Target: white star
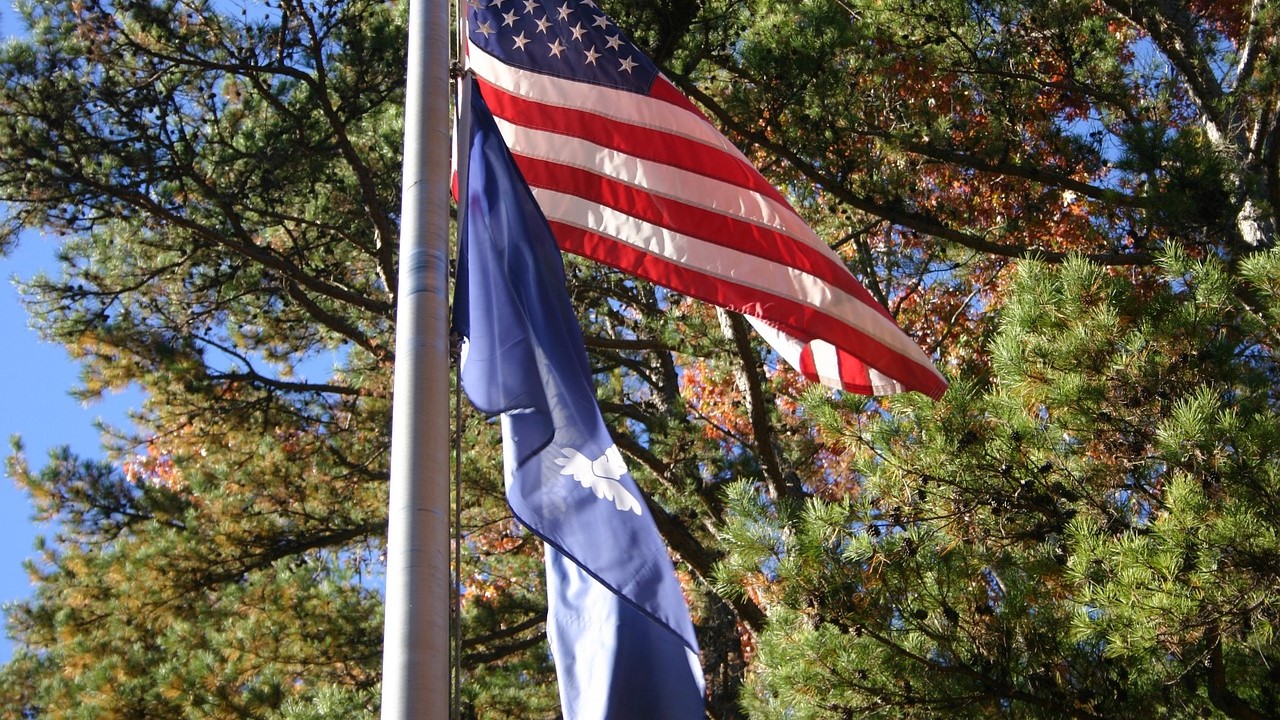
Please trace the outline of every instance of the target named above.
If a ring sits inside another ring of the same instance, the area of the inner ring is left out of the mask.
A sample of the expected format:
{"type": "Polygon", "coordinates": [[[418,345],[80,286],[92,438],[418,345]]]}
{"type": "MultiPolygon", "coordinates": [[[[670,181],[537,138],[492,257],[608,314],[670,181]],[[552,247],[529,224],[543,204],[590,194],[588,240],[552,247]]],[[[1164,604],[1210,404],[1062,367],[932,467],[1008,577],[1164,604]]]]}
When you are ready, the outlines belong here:
{"type": "Polygon", "coordinates": [[[569,6],[569,2],[565,2],[559,9],[558,7],[559,20],[567,20],[572,11],[569,6]]]}
{"type": "Polygon", "coordinates": [[[607,37],[606,45],[611,49],[617,50],[623,45],[623,41],[621,41],[620,36],[607,37]]]}
{"type": "Polygon", "coordinates": [[[538,31],[545,34],[548,28],[552,24],[544,18],[540,18],[536,21],[537,23],[538,31]]]}
{"type": "Polygon", "coordinates": [[[536,9],[538,4],[536,0],[525,0],[524,4],[526,14],[531,14],[536,9]]]}
{"type": "Polygon", "coordinates": [[[582,35],[588,31],[583,27],[581,23],[578,23],[571,31],[574,40],[581,40],[582,35]]]}
{"type": "Polygon", "coordinates": [[[606,29],[611,24],[607,17],[602,15],[596,17],[592,25],[602,28],[600,29],[606,29]]]}
{"type": "Polygon", "coordinates": [[[595,65],[596,63],[596,59],[601,55],[595,51],[594,47],[589,47],[586,52],[586,58],[585,63],[595,65]]]}
{"type": "Polygon", "coordinates": [[[503,26],[513,26],[518,16],[517,11],[511,10],[513,11],[509,11],[503,15],[503,26]]]}
{"type": "Polygon", "coordinates": [[[482,8],[484,4],[482,0],[468,0],[468,6],[478,10],[482,8]]]}
{"type": "Polygon", "coordinates": [[[620,61],[620,66],[619,71],[624,71],[631,73],[632,69],[639,64],[635,62],[629,57],[620,61]]]}
{"type": "Polygon", "coordinates": [[[492,0],[490,4],[491,6],[496,7],[500,9],[502,5],[506,0],[492,0]]]}
{"type": "Polygon", "coordinates": [[[595,9],[598,7],[593,0],[583,0],[580,4],[595,9]]]}
{"type": "Polygon", "coordinates": [[[496,32],[487,20],[479,23],[476,31],[483,35],[487,39],[489,35],[496,32]]]}
{"type": "Polygon", "coordinates": [[[513,38],[514,44],[512,49],[518,49],[523,51],[525,46],[530,40],[525,37],[525,33],[523,31],[518,35],[513,38]]]}
{"type": "Polygon", "coordinates": [[[566,47],[561,44],[558,37],[553,43],[549,44],[550,56],[559,57],[566,47]]]}

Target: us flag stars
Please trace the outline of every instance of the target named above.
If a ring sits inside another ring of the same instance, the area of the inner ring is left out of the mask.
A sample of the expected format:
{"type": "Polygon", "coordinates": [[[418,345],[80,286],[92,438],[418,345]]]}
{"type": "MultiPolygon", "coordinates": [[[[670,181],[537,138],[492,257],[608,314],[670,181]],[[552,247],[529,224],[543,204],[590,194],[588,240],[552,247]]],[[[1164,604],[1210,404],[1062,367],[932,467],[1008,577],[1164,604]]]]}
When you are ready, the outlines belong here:
{"type": "Polygon", "coordinates": [[[477,47],[505,62],[550,74],[580,76],[605,85],[643,91],[658,72],[599,9],[594,0],[467,0],[470,7],[470,36],[477,47]]]}

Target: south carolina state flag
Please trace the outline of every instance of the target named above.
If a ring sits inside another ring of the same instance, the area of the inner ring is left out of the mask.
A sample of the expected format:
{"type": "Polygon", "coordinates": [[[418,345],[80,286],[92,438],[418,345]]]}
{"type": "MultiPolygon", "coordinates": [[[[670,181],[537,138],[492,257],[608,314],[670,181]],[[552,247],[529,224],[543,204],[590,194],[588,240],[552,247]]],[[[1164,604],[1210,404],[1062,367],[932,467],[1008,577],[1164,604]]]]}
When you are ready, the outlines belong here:
{"type": "Polygon", "coordinates": [[[808,379],[865,395],[914,390],[939,398],[948,385],[927,356],[852,275],[840,258],[807,226],[786,201],[591,0],[469,0],[466,16],[466,65],[478,77],[501,132],[561,248],[747,316],[770,344],[808,379]]]}
{"type": "Polygon", "coordinates": [[[501,414],[507,499],[516,517],[546,542],[548,633],[557,669],[563,712],[568,720],[695,720],[704,717],[703,684],[697,644],[688,608],[656,525],[600,415],[582,335],[567,294],[562,261],[549,227],[514,164],[479,92],[470,92],[470,145],[468,161],[460,164],[459,183],[465,190],[455,302],[455,327],[465,339],[461,380],[468,397],[481,412],[501,414]]]}

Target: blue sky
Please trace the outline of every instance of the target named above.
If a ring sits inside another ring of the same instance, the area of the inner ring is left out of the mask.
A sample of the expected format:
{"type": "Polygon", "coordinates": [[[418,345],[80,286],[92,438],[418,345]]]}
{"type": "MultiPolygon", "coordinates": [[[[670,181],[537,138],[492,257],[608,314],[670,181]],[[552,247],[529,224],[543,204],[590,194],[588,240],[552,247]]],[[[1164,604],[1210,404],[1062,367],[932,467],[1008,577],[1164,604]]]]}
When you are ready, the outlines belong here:
{"type": "MultiPolygon", "coordinates": [[[[0,451],[0,469],[9,453],[9,438],[20,435],[30,467],[37,471],[45,465],[50,450],[67,444],[79,457],[104,458],[96,423],[100,420],[115,427],[130,429],[129,411],[140,406],[143,398],[137,390],[108,396],[86,406],[71,397],[70,390],[78,385],[79,367],[61,346],[41,341],[20,301],[15,281],[26,280],[43,271],[53,276],[59,273],[55,258],[57,239],[28,231],[9,255],[0,257],[0,342],[5,351],[0,356],[0,451]]],[[[31,505],[13,480],[0,472],[0,604],[30,597],[32,587],[23,563],[36,555],[33,545],[38,534],[52,534],[53,529],[33,522],[31,505]]],[[[26,32],[11,4],[0,1],[0,43],[26,32]]],[[[339,361],[334,355],[320,355],[296,370],[302,378],[311,373],[327,378],[339,361]]],[[[0,631],[0,664],[10,660],[14,644],[0,631]]]]}
{"type": "MultiPolygon", "coordinates": [[[[93,423],[99,418],[116,425],[126,424],[128,407],[140,403],[136,395],[107,396],[103,401],[86,406],[70,396],[68,391],[77,384],[78,368],[59,345],[43,342],[32,328],[12,279],[30,277],[42,269],[54,273],[54,242],[30,233],[9,256],[0,259],[0,273],[5,281],[0,287],[0,339],[6,351],[0,356],[0,435],[4,442],[4,456],[8,456],[8,438],[20,434],[32,468],[41,468],[50,449],[68,444],[74,452],[87,456],[101,456],[99,435],[93,423]]],[[[33,542],[37,534],[47,530],[31,522],[31,507],[12,479],[5,477],[0,481],[0,601],[9,602],[29,596],[32,587],[23,566],[24,559],[34,556],[33,542]]],[[[0,662],[10,659],[12,648],[7,638],[0,638],[0,662]]]]}
{"type": "MultiPolygon", "coordinates": [[[[0,439],[7,458],[10,436],[21,435],[32,468],[42,467],[49,449],[66,444],[83,456],[101,456],[99,436],[93,422],[99,418],[120,426],[126,422],[128,408],[139,403],[137,395],[112,396],[87,407],[72,398],[68,391],[77,383],[78,369],[60,346],[40,341],[18,299],[18,290],[11,281],[15,278],[29,278],[41,270],[56,272],[54,241],[29,232],[11,255],[0,257],[0,340],[5,351],[0,356],[0,439]]],[[[33,545],[36,535],[47,530],[32,523],[30,506],[13,481],[6,476],[0,479],[0,602],[10,602],[30,596],[31,586],[22,561],[35,555],[33,545]]],[[[0,5],[0,37],[8,38],[21,31],[11,5],[0,5]]],[[[0,633],[0,663],[10,659],[13,645],[0,633]]]]}

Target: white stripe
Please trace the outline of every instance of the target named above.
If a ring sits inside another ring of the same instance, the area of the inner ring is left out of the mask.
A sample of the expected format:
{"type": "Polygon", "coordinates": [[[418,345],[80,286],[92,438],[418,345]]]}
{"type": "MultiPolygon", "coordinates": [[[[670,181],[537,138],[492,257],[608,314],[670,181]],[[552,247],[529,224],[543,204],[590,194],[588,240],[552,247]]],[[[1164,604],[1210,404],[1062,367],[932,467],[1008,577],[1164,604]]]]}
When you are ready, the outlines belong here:
{"type": "Polygon", "coordinates": [[[657,162],[645,160],[575,137],[520,126],[495,117],[504,139],[514,154],[570,166],[604,176],[641,190],[786,234],[820,252],[846,272],[843,261],[791,208],[755,191],[657,162]],[[698,192],[688,193],[689,188],[696,188],[698,192]]]}
{"type": "Polygon", "coordinates": [[[840,386],[840,365],[836,346],[821,340],[816,340],[809,343],[815,370],[822,384],[840,386]]]}
{"type": "MultiPolygon", "coordinates": [[[[801,358],[805,343],[766,321],[749,315],[744,315],[757,332],[773,349],[777,354],[802,375],[801,358]]],[[[837,389],[844,389],[841,377],[839,352],[835,346],[821,340],[815,340],[809,343],[818,377],[816,379],[824,385],[837,389]]],[[[906,390],[905,386],[879,372],[865,363],[861,363],[868,373],[872,394],[881,395],[898,393],[906,390]]]]}
{"type": "Polygon", "coordinates": [[[893,321],[832,285],[803,271],[672,231],[578,197],[535,187],[534,194],[547,218],[593,232],[679,265],[743,287],[753,288],[772,295],[797,301],[864,333],[877,342],[932,370],[932,365],[917,345],[901,331],[893,321]]]}
{"type": "Polygon", "coordinates": [[[881,373],[872,367],[867,366],[871,386],[873,395],[886,395],[904,392],[908,389],[902,384],[881,373]]]}
{"type": "Polygon", "coordinates": [[[801,357],[804,344],[800,340],[762,319],[749,315],[744,315],[745,319],[752,325],[760,336],[774,349],[777,354],[799,372],[801,368],[801,357]]]}
{"type": "Polygon", "coordinates": [[[751,167],[750,163],[734,145],[702,117],[664,101],[633,93],[594,84],[577,82],[509,66],[469,42],[470,66],[478,76],[514,95],[552,106],[585,111],[620,122],[666,132],[701,143],[731,154],[751,167]]]}

